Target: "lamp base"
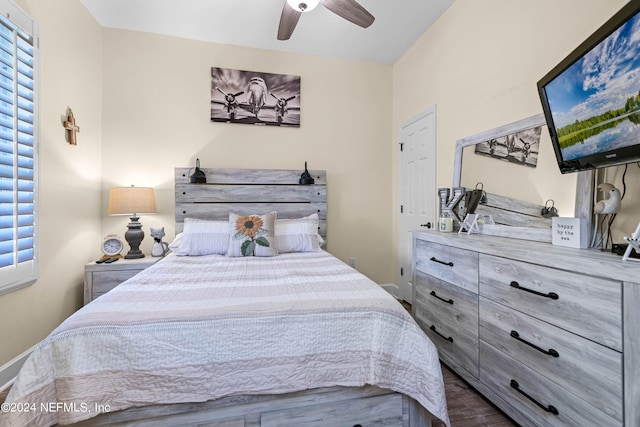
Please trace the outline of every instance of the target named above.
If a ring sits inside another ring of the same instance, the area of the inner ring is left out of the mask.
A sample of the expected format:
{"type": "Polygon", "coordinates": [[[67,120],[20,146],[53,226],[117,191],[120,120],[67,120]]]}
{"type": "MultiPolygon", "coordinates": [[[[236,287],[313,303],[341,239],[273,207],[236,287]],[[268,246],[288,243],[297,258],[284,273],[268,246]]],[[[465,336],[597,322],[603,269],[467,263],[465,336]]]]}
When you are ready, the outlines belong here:
{"type": "Polygon", "coordinates": [[[127,259],[136,259],[143,258],[146,256],[139,250],[137,251],[130,251],[122,258],[127,259]]]}
{"type": "Polygon", "coordinates": [[[144,238],[144,232],[142,229],[142,224],[138,221],[140,217],[134,216],[130,218],[131,222],[127,225],[128,229],[124,236],[130,247],[129,252],[123,257],[126,259],[134,259],[143,258],[146,256],[140,251],[139,247],[144,238]]]}

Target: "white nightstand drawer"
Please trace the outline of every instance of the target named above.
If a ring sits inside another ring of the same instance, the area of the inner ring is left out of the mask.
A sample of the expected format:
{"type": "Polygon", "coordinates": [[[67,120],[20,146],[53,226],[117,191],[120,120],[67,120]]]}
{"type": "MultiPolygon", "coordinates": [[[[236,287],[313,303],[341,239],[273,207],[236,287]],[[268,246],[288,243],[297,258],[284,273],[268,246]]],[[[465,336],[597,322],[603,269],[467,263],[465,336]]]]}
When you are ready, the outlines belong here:
{"type": "Polygon", "coordinates": [[[84,304],[87,304],[94,299],[108,292],[123,282],[156,263],[163,258],[157,257],[145,257],[138,259],[126,259],[122,258],[115,262],[110,264],[93,262],[85,265],[84,304]]]}
{"type": "Polygon", "coordinates": [[[136,275],[140,270],[119,270],[117,271],[106,271],[94,272],[92,273],[93,291],[92,290],[93,299],[111,290],[121,283],[136,275]]]}
{"type": "Polygon", "coordinates": [[[622,296],[621,283],[605,279],[589,277],[583,275],[537,265],[486,255],[480,255],[480,287],[482,295],[500,303],[610,347],[618,351],[622,351],[622,296]]]}
{"type": "Polygon", "coordinates": [[[611,349],[480,296],[480,340],[488,343],[578,396],[617,419],[622,420],[622,354],[611,349]]]}

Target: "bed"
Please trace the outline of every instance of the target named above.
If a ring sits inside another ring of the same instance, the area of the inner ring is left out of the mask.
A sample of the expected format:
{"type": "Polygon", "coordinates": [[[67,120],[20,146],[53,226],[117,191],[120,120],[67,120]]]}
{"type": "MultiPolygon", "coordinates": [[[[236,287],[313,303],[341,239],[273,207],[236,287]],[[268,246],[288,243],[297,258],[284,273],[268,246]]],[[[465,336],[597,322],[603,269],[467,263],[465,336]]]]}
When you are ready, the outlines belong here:
{"type": "MultiPolygon", "coordinates": [[[[14,411],[0,413],[1,425],[113,425],[298,426],[370,425],[409,426],[431,425],[431,415],[449,426],[444,389],[437,351],[406,310],[392,297],[366,277],[323,250],[281,252],[273,256],[227,256],[223,253],[183,254],[184,244],[174,246],[175,252],[74,313],[33,351],[17,378],[6,401],[14,411]]],[[[326,237],[326,184],[323,171],[312,171],[317,185],[298,187],[292,171],[206,170],[209,185],[187,185],[189,169],[176,169],[176,231],[188,237],[193,225],[220,226],[229,213],[276,212],[281,230],[299,227],[298,219],[310,218],[318,232],[318,246],[326,237]]],[[[300,244],[289,236],[283,246],[300,244]]]]}

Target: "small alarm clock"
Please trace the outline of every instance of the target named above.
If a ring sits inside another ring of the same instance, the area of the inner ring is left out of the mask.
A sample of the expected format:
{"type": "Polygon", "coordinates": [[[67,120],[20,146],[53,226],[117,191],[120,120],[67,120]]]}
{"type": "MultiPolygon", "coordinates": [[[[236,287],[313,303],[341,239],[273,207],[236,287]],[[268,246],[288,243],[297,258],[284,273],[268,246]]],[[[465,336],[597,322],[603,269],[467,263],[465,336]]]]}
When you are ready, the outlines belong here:
{"type": "Polygon", "coordinates": [[[114,234],[106,235],[102,243],[101,249],[105,257],[119,257],[124,248],[124,241],[118,236],[114,234]]]}

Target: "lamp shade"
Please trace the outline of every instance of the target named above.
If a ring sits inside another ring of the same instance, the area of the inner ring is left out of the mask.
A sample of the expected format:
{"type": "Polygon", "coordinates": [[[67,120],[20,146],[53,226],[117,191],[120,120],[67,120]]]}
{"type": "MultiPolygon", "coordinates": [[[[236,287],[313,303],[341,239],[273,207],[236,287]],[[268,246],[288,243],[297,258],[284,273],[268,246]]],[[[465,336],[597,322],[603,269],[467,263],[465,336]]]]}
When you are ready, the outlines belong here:
{"type": "Polygon", "coordinates": [[[109,215],[128,215],[156,213],[156,205],[155,196],[153,188],[132,186],[130,187],[115,187],[110,190],[108,212],[109,215]]]}

